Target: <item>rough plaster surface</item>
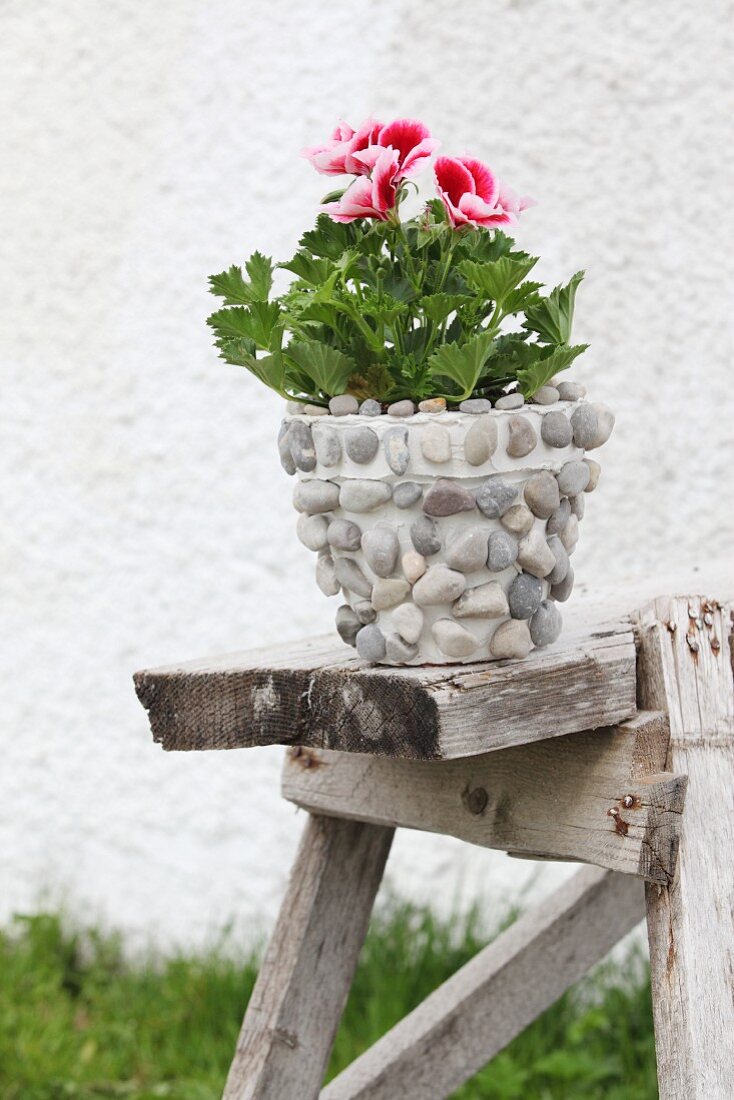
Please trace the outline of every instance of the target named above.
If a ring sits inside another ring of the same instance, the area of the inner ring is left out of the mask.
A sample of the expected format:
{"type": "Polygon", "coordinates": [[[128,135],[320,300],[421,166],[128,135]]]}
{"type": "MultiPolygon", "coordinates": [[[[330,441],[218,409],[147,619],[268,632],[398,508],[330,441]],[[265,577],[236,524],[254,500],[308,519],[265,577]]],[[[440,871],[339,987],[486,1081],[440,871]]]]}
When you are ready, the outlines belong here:
{"type": "MultiPolygon", "coordinates": [[[[3,6],[0,62],[3,129],[2,184],[2,635],[3,764],[0,779],[1,919],[46,900],[123,928],[132,942],[201,943],[232,918],[243,936],[271,923],[300,826],[278,795],[279,750],[165,757],[152,743],[129,678],[135,668],[328,630],[335,607],[314,587],[311,555],[296,542],[289,484],[279,468],[273,441],[280,405],[247,376],[216,362],[202,321],[210,305],[203,278],[256,247],[282,257],[311,218],[325,185],[295,153],[324,134],[336,116],[412,114],[425,118],[450,152],[473,151],[541,203],[523,221],[522,244],[541,253],[549,282],[585,266],[589,279],[579,295],[577,334],[593,345],[575,375],[618,411],[618,429],[603,455],[603,484],[590,503],[575,564],[578,576],[613,578],[727,551],[731,537],[731,440],[732,134],[732,4],[593,0],[454,2],[407,0],[178,4],[6,2],[3,6]]],[[[389,881],[399,891],[444,902],[481,893],[493,911],[529,883],[544,890],[564,869],[519,863],[446,840],[404,833],[391,858],[389,881]]]]}

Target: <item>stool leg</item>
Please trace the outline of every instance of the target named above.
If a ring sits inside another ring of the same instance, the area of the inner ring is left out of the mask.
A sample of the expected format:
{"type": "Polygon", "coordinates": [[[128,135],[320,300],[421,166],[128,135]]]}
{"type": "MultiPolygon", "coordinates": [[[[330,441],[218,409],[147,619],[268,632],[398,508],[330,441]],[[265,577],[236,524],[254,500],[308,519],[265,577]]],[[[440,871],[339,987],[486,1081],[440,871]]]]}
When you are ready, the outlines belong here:
{"type": "Polygon", "coordinates": [[[394,833],[392,828],[309,814],[280,913],[247,1008],[222,1100],[314,1100],[318,1097],[333,1042],[345,1004],[394,833]]]}

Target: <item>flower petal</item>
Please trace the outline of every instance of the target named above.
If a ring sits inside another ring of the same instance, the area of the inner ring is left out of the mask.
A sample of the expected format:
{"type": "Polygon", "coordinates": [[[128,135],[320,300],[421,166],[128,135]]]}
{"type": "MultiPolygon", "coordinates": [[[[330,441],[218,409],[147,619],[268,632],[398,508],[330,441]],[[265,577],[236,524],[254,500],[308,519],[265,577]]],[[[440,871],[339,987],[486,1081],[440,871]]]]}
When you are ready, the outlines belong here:
{"type": "Polygon", "coordinates": [[[457,205],[462,195],[466,193],[475,194],[475,186],[473,177],[467,168],[456,158],[441,156],[435,161],[434,168],[435,179],[440,193],[445,193],[451,200],[453,204],[457,205]]]}
{"type": "Polygon", "coordinates": [[[400,171],[400,178],[410,178],[416,175],[425,167],[425,163],[430,157],[440,146],[440,142],[437,139],[427,138],[423,140],[410,151],[402,163],[400,171]]]}
{"type": "Polygon", "coordinates": [[[392,146],[398,153],[401,166],[413,149],[425,139],[430,139],[430,133],[427,127],[420,121],[411,119],[398,119],[382,127],[379,132],[378,143],[385,147],[392,146]]]}
{"type": "Polygon", "coordinates": [[[499,183],[490,168],[482,162],[474,158],[460,156],[459,160],[471,174],[475,183],[475,193],[491,206],[496,204],[499,193],[499,183]]]}

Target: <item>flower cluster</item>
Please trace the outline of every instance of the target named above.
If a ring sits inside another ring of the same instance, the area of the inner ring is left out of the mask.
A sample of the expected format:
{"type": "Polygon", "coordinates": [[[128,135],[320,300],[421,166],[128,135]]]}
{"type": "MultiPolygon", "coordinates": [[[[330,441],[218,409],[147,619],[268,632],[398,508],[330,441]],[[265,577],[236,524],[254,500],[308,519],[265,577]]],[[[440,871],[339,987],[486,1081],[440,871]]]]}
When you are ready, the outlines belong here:
{"type": "MultiPolygon", "coordinates": [[[[404,191],[403,184],[421,171],[440,144],[421,121],[407,119],[395,120],[385,125],[371,118],[356,130],[342,120],[326,143],[303,149],[303,154],[319,172],[329,175],[352,175],[357,177],[335,202],[326,203],[322,208],[333,220],[344,223],[366,218],[388,221],[395,217],[404,191]]],[[[517,226],[519,213],[534,203],[532,199],[518,196],[507,186],[499,182],[491,169],[476,158],[440,156],[435,160],[434,171],[437,193],[445,208],[451,225],[455,228],[466,225],[495,229],[517,226]]]]}

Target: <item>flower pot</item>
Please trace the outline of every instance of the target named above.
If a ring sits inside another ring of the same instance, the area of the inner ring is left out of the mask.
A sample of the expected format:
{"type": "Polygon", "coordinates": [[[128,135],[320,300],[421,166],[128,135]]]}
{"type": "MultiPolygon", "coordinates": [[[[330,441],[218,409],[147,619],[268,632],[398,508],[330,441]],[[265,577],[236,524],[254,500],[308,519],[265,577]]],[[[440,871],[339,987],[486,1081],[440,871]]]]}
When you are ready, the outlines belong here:
{"type": "Polygon", "coordinates": [[[326,595],[343,595],[336,618],[339,635],[369,661],[391,665],[447,664],[525,657],[531,649],[553,643],[562,630],[558,605],[569,597],[573,584],[572,556],[586,496],[598,483],[599,465],[584,454],[603,443],[612,431],[613,415],[605,408],[580,399],[479,412],[447,411],[407,415],[290,415],[283,422],[278,444],[284,469],[298,477],[294,493],[299,539],[317,555],[316,580],[326,595]]]}

